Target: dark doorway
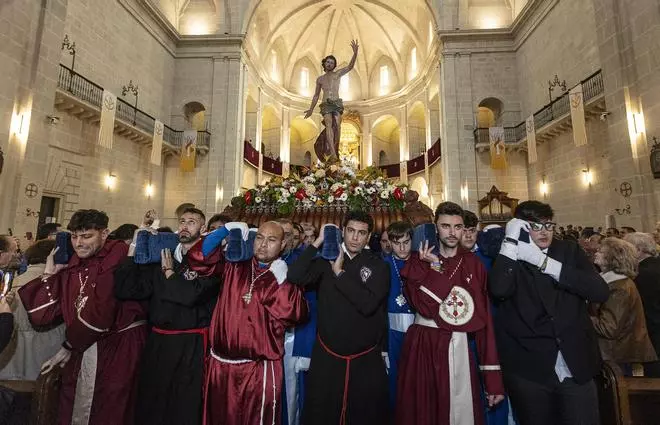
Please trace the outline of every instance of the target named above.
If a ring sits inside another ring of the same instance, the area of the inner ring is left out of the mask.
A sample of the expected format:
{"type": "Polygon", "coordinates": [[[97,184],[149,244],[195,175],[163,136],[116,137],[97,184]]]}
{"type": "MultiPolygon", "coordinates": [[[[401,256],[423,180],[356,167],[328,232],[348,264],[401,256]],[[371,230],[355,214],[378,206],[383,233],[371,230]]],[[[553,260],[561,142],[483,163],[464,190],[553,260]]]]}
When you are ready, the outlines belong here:
{"type": "Polygon", "coordinates": [[[38,224],[37,229],[41,226],[46,223],[57,222],[60,209],[60,198],[48,196],[42,196],[41,201],[38,224]]]}

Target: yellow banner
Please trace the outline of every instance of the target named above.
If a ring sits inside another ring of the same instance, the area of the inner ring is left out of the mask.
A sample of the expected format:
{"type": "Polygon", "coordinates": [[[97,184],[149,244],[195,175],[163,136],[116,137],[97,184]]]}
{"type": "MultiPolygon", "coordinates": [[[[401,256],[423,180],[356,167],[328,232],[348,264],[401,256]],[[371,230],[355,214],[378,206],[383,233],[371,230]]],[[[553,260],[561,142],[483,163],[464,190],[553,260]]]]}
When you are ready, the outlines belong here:
{"type": "Polygon", "coordinates": [[[180,167],[181,171],[186,172],[190,172],[194,171],[195,167],[196,152],[197,134],[197,130],[185,130],[183,136],[183,141],[181,149],[181,158],[180,167]]]}
{"type": "Polygon", "coordinates": [[[507,169],[506,150],[504,136],[504,127],[490,127],[489,130],[490,147],[491,161],[491,169],[507,169]]]}

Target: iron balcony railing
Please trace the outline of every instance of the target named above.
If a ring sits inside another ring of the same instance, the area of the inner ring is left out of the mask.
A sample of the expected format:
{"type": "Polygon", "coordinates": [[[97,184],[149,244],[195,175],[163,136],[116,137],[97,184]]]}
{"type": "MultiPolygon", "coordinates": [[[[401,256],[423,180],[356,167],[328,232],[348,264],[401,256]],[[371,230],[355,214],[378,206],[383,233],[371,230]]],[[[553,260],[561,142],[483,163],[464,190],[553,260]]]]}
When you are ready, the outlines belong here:
{"type": "MultiPolygon", "coordinates": [[[[542,108],[534,114],[535,129],[539,129],[548,124],[570,113],[570,106],[569,93],[565,92],[564,94],[542,108]]],[[[592,99],[604,93],[604,87],[602,74],[601,70],[599,70],[581,82],[583,89],[583,98],[585,104],[592,99]]],[[[526,122],[524,121],[514,127],[504,127],[504,137],[505,143],[515,144],[526,138],[526,122]]],[[[474,132],[475,144],[488,144],[490,141],[488,128],[476,128],[474,132]]]]}
{"type": "MultiPolygon", "coordinates": [[[[95,107],[101,109],[103,93],[104,89],[100,86],[65,66],[60,64],[58,83],[58,88],[69,93],[75,97],[86,102],[95,107]]],[[[155,122],[155,118],[143,111],[129,104],[119,97],[116,113],[116,118],[143,131],[148,134],[152,134],[154,129],[155,122]]],[[[176,148],[181,148],[183,141],[183,131],[175,130],[165,124],[163,138],[164,142],[176,148]]],[[[207,131],[197,131],[197,146],[210,147],[210,133],[207,131]]]]}

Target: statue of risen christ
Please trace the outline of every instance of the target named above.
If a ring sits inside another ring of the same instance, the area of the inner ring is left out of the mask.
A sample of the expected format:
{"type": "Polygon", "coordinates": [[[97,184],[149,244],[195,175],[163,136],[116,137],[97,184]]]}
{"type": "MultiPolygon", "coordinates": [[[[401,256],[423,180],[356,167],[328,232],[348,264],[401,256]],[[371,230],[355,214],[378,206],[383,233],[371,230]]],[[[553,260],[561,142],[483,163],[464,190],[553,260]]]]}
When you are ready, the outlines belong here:
{"type": "Polygon", "coordinates": [[[348,65],[345,67],[335,71],[337,61],[335,57],[331,55],[325,57],[321,62],[324,72],[324,74],[317,78],[315,92],[311,103],[311,107],[305,113],[305,119],[311,116],[320,96],[321,90],[323,91],[323,98],[320,108],[325,128],[321,133],[315,143],[315,151],[318,158],[324,161],[328,159],[338,159],[338,153],[341,119],[344,109],[342,100],[339,96],[340,78],[352,70],[356,61],[359,46],[357,40],[351,40],[351,47],[353,51],[353,55],[348,65]]]}

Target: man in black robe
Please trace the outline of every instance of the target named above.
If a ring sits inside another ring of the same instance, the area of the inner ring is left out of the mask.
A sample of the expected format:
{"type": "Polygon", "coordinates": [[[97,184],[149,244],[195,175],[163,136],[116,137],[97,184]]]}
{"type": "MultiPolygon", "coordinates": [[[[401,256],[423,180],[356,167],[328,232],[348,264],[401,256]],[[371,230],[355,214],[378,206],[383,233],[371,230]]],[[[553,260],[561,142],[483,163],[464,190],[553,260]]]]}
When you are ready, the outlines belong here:
{"type": "Polygon", "coordinates": [[[381,258],[368,250],[364,250],[373,229],[373,218],[363,211],[352,211],[346,214],[343,224],[343,243],[339,250],[339,257],[334,262],[315,257],[323,242],[324,228],[316,239],[289,268],[288,278],[290,282],[316,288],[318,293],[318,337],[313,348],[303,411],[303,424],[308,425],[332,425],[385,424],[389,422],[388,386],[385,364],[380,354],[384,351],[387,328],[386,300],[389,289],[389,270],[381,258]]]}
{"type": "Polygon", "coordinates": [[[149,301],[149,321],[152,327],[145,349],[139,374],[136,414],[136,425],[193,425],[202,423],[202,404],[205,360],[208,352],[208,329],[219,291],[222,266],[218,249],[205,259],[202,253],[201,233],[204,229],[205,219],[204,214],[196,208],[187,208],[179,219],[179,244],[173,254],[167,248],[162,251],[160,264],[137,265],[133,260],[134,244],[130,246],[129,257],[115,273],[115,294],[116,298],[149,301]]]}

